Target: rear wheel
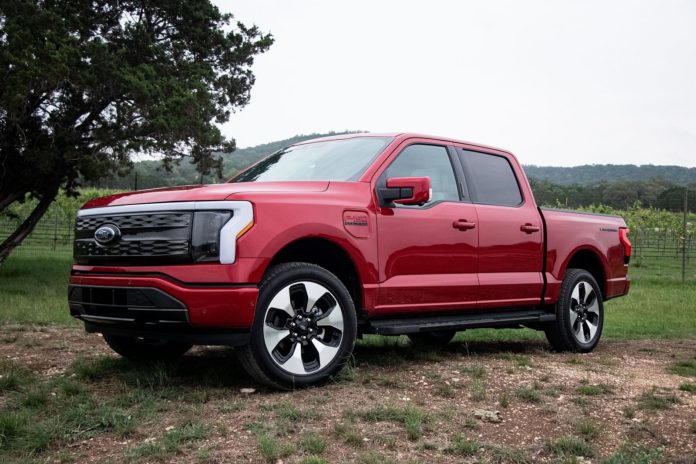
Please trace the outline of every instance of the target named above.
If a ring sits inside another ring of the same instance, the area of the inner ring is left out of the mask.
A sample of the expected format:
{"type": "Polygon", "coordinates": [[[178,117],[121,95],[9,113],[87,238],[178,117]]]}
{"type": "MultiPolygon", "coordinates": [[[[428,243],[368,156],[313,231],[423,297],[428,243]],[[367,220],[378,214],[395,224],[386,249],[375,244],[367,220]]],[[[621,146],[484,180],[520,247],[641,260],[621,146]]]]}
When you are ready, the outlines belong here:
{"type": "Polygon", "coordinates": [[[110,335],[104,334],[103,337],[106,342],[115,352],[124,357],[134,361],[144,361],[167,360],[178,358],[187,352],[192,346],[191,344],[151,339],[110,335]]]}
{"type": "Polygon", "coordinates": [[[274,267],[263,280],[260,289],[250,343],[240,350],[240,360],[248,373],[261,382],[273,387],[286,389],[317,384],[325,381],[342,368],[353,351],[357,329],[356,311],[350,295],[343,283],[332,273],[316,265],[305,263],[286,263],[274,267]]]}
{"type": "Polygon", "coordinates": [[[601,291],[594,277],[587,271],[580,269],[568,269],[562,285],[559,299],[555,306],[556,320],[544,329],[548,340],[554,349],[561,351],[590,352],[595,348],[602,334],[604,313],[603,302],[601,291]]]}
{"type": "Polygon", "coordinates": [[[414,345],[429,348],[441,348],[447,345],[454,337],[456,333],[455,331],[435,331],[433,332],[423,332],[408,334],[409,338],[414,345]]]}

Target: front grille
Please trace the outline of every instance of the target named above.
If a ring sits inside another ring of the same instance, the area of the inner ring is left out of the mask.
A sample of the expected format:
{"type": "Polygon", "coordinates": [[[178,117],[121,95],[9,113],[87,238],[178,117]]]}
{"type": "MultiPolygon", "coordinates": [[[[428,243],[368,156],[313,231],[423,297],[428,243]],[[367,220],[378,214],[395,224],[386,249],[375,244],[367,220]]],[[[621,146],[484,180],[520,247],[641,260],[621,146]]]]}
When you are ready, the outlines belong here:
{"type": "Polygon", "coordinates": [[[99,227],[105,223],[115,224],[120,228],[166,228],[189,227],[191,222],[191,213],[145,213],[141,214],[130,214],[106,216],[96,216],[78,217],[76,223],[76,231],[94,231],[99,227]]]}
{"type": "Polygon", "coordinates": [[[69,285],[68,297],[71,314],[80,319],[91,322],[125,324],[188,324],[187,310],[184,304],[167,294],[155,288],[135,288],[69,285]]]}
{"type": "Polygon", "coordinates": [[[78,264],[150,264],[191,262],[191,244],[192,212],[159,212],[157,213],[133,213],[78,217],[75,226],[74,259],[78,264]],[[102,245],[95,238],[95,231],[105,225],[116,226],[120,232],[120,237],[111,244],[102,245]]]}

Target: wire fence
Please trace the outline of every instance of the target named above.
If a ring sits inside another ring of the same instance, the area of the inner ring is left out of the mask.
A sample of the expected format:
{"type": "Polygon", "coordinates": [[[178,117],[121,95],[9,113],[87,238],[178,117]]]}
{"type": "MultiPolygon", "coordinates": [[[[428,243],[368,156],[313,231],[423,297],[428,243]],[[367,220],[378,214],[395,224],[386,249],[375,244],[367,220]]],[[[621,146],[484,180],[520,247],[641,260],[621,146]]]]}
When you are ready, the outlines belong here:
{"type": "MultiPolygon", "coordinates": [[[[695,236],[676,233],[665,229],[654,228],[643,230],[632,230],[630,237],[633,244],[631,264],[636,267],[640,267],[658,277],[680,278],[683,273],[686,281],[696,281],[696,241],[695,236]]],[[[56,214],[45,216],[14,253],[44,257],[53,254],[63,256],[72,252],[74,236],[74,220],[66,220],[63,214],[56,214]]],[[[17,227],[21,223],[21,219],[0,218],[0,242],[10,235],[17,227]]]]}

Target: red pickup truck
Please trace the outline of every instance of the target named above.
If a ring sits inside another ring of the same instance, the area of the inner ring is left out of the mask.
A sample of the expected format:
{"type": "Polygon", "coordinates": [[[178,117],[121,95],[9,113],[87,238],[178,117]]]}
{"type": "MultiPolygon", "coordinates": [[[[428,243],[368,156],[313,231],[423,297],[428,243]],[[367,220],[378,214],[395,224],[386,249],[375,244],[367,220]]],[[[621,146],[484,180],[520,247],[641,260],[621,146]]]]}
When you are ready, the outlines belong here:
{"type": "Polygon", "coordinates": [[[458,330],[483,327],[526,327],[544,331],[553,349],[589,352],[597,345],[603,328],[603,301],[628,293],[627,271],[631,248],[623,218],[538,208],[519,162],[510,152],[456,140],[411,134],[353,134],[305,141],[276,152],[223,184],[178,187],[119,194],[90,201],[77,214],[69,300],[71,314],[85,322],[87,332],[100,332],[115,352],[132,359],[171,358],[185,353],[194,344],[239,346],[240,360],[253,378],[280,389],[320,383],[341,369],[361,334],[408,335],[414,343],[447,344],[458,330]]]}

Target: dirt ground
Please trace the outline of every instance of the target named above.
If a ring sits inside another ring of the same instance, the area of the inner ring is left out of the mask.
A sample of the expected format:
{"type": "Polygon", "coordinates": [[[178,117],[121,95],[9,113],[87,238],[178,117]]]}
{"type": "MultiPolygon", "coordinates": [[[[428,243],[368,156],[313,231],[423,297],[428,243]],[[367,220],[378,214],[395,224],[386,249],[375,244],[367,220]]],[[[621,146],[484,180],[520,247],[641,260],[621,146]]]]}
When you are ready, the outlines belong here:
{"type": "MultiPolygon", "coordinates": [[[[144,387],[160,398],[153,415],[141,420],[133,431],[121,434],[108,430],[83,439],[77,437],[53,445],[39,455],[50,462],[287,462],[451,462],[602,462],[623,450],[638,449],[638,453],[624,462],[636,462],[653,452],[657,462],[696,463],[696,394],[679,388],[696,380],[670,372],[675,362],[696,359],[696,340],[602,342],[594,353],[584,355],[551,353],[545,344],[533,342],[451,344],[440,352],[418,351],[406,342],[358,344],[352,365],[336,380],[322,387],[289,392],[274,392],[255,383],[238,365],[232,348],[197,347],[164,373],[164,380],[148,385],[132,384],[128,364],[98,373],[85,381],[94,397],[106,400],[144,387]],[[205,423],[205,436],[190,440],[170,452],[148,453],[142,446],[159,440],[185,420],[205,423]],[[574,451],[562,438],[572,437],[589,446],[591,451],[574,451]],[[325,447],[302,444],[308,432],[316,432],[325,447]],[[491,416],[494,422],[476,417],[477,413],[491,416]],[[458,446],[459,439],[473,446],[458,446]]],[[[4,330],[0,358],[24,364],[42,378],[74,377],[74,361],[114,356],[99,337],[74,328],[52,328],[4,330]]],[[[133,413],[143,406],[135,402],[133,413]]]]}

